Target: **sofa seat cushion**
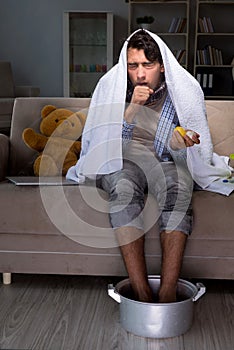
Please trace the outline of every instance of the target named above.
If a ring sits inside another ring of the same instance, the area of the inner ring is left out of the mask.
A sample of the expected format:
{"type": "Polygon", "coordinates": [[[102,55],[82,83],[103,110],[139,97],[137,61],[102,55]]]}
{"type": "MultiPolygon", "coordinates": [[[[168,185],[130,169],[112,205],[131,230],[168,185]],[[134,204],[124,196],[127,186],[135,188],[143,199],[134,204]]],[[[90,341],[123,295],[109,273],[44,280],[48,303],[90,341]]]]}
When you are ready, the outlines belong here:
{"type": "Polygon", "coordinates": [[[59,247],[54,244],[54,240],[61,236],[66,237],[66,240],[71,241],[70,248],[75,250],[76,242],[90,246],[103,245],[112,246],[113,232],[110,227],[108,215],[98,211],[91,206],[89,202],[80,191],[80,186],[17,186],[11,183],[5,182],[0,183],[0,197],[5,200],[0,200],[0,210],[1,214],[0,219],[0,235],[4,234],[9,235],[18,235],[19,242],[16,243],[15,249],[19,249],[22,236],[37,236],[36,245],[30,249],[49,249],[56,251],[63,248],[59,247]],[[44,239],[48,237],[52,244],[45,245],[44,239]],[[42,247],[37,239],[42,236],[42,247]],[[107,229],[107,233],[102,232],[102,228],[107,229]],[[106,239],[111,242],[106,242],[106,239]]]}
{"type": "Polygon", "coordinates": [[[234,192],[229,197],[207,191],[195,191],[193,195],[193,202],[194,222],[193,231],[191,237],[191,245],[189,241],[185,253],[193,255],[200,255],[229,257],[233,257],[234,246],[233,223],[232,216],[233,218],[234,204],[234,192]]]}
{"type": "MultiPolygon", "coordinates": [[[[0,240],[2,248],[20,250],[26,249],[48,251],[89,251],[96,250],[119,253],[118,245],[113,231],[110,227],[108,212],[107,194],[101,190],[96,193],[95,188],[84,186],[21,186],[16,186],[12,183],[2,182],[0,186],[0,195],[1,199],[0,206],[0,240]],[[8,237],[15,237],[14,241],[8,237]]],[[[234,194],[228,197],[205,191],[195,191],[193,197],[194,219],[194,227],[186,248],[185,255],[190,256],[233,256],[234,247],[233,224],[232,218],[234,206],[234,194]]],[[[157,226],[150,223],[146,238],[146,255],[161,255],[160,241],[157,226]]],[[[151,204],[148,209],[147,216],[152,218],[157,207],[151,204]]]]}

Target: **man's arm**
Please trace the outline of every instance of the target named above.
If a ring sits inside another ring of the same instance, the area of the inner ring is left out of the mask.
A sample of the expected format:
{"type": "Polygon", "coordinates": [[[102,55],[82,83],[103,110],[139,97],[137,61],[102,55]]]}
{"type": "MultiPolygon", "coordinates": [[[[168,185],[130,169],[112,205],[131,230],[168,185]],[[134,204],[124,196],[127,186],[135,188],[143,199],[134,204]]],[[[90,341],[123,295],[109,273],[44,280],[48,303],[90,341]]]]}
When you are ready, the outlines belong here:
{"type": "Polygon", "coordinates": [[[127,107],[125,111],[123,125],[122,134],[122,138],[125,143],[132,139],[132,135],[135,124],[134,118],[138,111],[140,106],[144,105],[144,104],[149,97],[153,90],[147,87],[148,86],[143,86],[137,85],[134,89],[130,104],[127,107]]]}
{"type": "Polygon", "coordinates": [[[200,142],[199,138],[200,136],[199,134],[195,132],[190,130],[188,131],[185,130],[183,134],[181,134],[176,128],[172,134],[172,136],[170,142],[170,148],[175,151],[180,150],[184,148],[191,147],[195,144],[199,144],[200,142]]]}
{"type": "Polygon", "coordinates": [[[187,135],[182,136],[178,131],[174,129],[171,133],[171,138],[170,136],[169,141],[167,147],[175,163],[182,165],[186,165],[187,163],[187,147],[191,147],[195,144],[199,144],[200,143],[199,138],[199,134],[195,133],[194,135],[194,139],[193,139],[192,135],[190,135],[192,138],[191,138],[187,135]]]}
{"type": "Polygon", "coordinates": [[[136,123],[128,123],[124,118],[123,122],[122,133],[122,137],[123,141],[128,141],[132,139],[132,135],[135,124],[136,123]]]}
{"type": "Polygon", "coordinates": [[[130,124],[133,122],[135,115],[137,112],[139,108],[139,106],[143,106],[144,104],[152,93],[153,93],[153,90],[146,86],[138,85],[134,88],[134,89],[132,97],[130,103],[126,109],[124,119],[125,117],[126,122],[130,124]]]}

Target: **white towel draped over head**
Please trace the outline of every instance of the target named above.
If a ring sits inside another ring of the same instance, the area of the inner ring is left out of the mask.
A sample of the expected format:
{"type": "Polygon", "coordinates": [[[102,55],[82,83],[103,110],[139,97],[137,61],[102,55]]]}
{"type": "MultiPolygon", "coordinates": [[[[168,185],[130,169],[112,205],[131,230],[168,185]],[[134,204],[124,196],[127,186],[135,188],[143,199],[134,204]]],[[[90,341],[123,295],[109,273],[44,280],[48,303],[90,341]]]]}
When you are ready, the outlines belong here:
{"type": "MultiPolygon", "coordinates": [[[[67,174],[67,178],[77,181],[79,183],[84,182],[86,177],[92,178],[99,174],[106,174],[122,169],[122,144],[121,140],[122,132],[122,124],[125,106],[125,102],[127,85],[127,52],[128,38],[124,44],[121,51],[118,63],[99,80],[92,97],[84,130],[82,136],[82,149],[80,157],[76,165],[70,168],[67,174]]],[[[208,189],[209,185],[218,179],[221,172],[223,176],[230,176],[231,170],[225,161],[221,162],[222,171],[220,172],[220,162],[218,169],[212,163],[214,159],[212,143],[206,116],[204,96],[201,88],[197,80],[180,65],[173,54],[164,42],[155,34],[147,31],[157,43],[161,52],[162,57],[165,70],[165,79],[169,93],[179,119],[180,125],[187,129],[194,130],[200,134],[200,144],[187,149],[188,159],[188,166],[195,181],[204,188],[208,189]],[[202,179],[206,178],[206,181],[200,181],[200,176],[202,179]]],[[[223,193],[227,194],[225,189],[223,193]]],[[[222,194],[222,190],[218,191],[222,194]]]]}

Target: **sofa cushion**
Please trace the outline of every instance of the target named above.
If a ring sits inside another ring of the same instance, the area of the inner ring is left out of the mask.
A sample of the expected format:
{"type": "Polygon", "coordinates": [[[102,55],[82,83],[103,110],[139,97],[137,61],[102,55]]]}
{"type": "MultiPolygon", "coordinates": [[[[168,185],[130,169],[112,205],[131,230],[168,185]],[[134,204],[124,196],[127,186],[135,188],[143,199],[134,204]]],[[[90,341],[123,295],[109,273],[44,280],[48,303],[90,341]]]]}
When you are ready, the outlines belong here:
{"type": "Polygon", "coordinates": [[[10,175],[31,175],[27,171],[31,168],[37,152],[26,146],[22,139],[22,133],[24,129],[30,127],[39,133],[39,127],[41,120],[41,110],[45,105],[52,104],[59,108],[66,108],[75,112],[88,107],[91,99],[85,98],[81,99],[73,98],[53,97],[55,98],[47,97],[31,97],[25,98],[16,98],[15,101],[12,118],[11,133],[10,140],[11,144],[10,165],[10,175]]]}
{"type": "MultiPolygon", "coordinates": [[[[101,190],[96,193],[96,189],[88,186],[41,186],[16,186],[11,183],[0,183],[0,197],[5,199],[0,202],[1,219],[0,226],[0,238],[7,244],[7,235],[20,235],[20,239],[15,241],[15,250],[24,250],[26,243],[31,245],[26,248],[32,250],[59,251],[76,251],[77,243],[90,248],[110,249],[118,252],[114,234],[109,222],[107,194],[101,190]],[[54,244],[54,239],[58,240],[62,245],[58,246],[54,244]],[[27,236],[31,237],[28,243],[25,240],[27,236]],[[94,199],[98,193],[98,202],[94,199]],[[61,240],[62,235],[65,239],[61,240]]],[[[234,249],[233,222],[229,219],[233,216],[234,200],[234,193],[228,197],[206,191],[195,191],[193,195],[194,227],[185,251],[185,256],[193,256],[232,257],[234,249]]],[[[149,230],[146,235],[146,249],[147,255],[161,256],[161,249],[157,225],[149,225],[149,230]]],[[[147,210],[148,217],[155,217],[156,206],[151,203],[147,210]]]]}
{"type": "Polygon", "coordinates": [[[234,108],[234,101],[206,101],[207,112],[207,116],[211,134],[214,147],[214,151],[219,154],[229,156],[229,154],[234,153],[234,112],[233,114],[234,108]]]}

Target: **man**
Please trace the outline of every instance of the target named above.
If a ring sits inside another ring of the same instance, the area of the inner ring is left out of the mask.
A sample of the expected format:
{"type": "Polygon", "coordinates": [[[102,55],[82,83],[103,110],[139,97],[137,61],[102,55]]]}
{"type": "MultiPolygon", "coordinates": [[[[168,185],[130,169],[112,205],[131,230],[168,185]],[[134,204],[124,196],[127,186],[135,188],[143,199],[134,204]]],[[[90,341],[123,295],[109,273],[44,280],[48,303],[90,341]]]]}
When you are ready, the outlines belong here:
{"type": "MultiPolygon", "coordinates": [[[[147,270],[144,253],[144,209],[146,192],[153,194],[157,201],[159,210],[155,215],[155,222],[158,220],[162,249],[161,283],[157,301],[164,303],[176,301],[176,288],[182,264],[184,250],[187,238],[191,231],[192,220],[191,201],[193,186],[193,178],[202,187],[209,189],[213,183],[214,177],[203,176],[203,170],[212,170],[213,175],[217,169],[212,166],[213,149],[205,112],[203,93],[197,81],[184,69],[179,64],[171,52],[158,36],[152,33],[139,29],[125,42],[121,51],[119,61],[99,82],[93,94],[82,140],[82,150],[80,158],[76,166],[69,169],[67,177],[81,183],[90,178],[95,179],[98,174],[102,187],[109,193],[110,217],[111,224],[115,231],[133,290],[137,300],[149,302],[155,301],[147,279],[147,270]],[[196,132],[190,138],[187,134],[183,137],[174,128],[179,125],[196,132]]],[[[229,171],[224,164],[225,172],[229,171]]]]}
{"type": "MultiPolygon", "coordinates": [[[[177,198],[178,186],[176,182],[177,171],[168,149],[160,157],[155,149],[155,137],[160,116],[168,94],[164,78],[164,67],[159,49],[155,41],[143,30],[130,37],[127,50],[127,69],[129,81],[129,88],[127,94],[130,103],[125,112],[123,130],[123,139],[126,138],[126,133],[131,129],[129,138],[135,140],[136,144],[129,142],[125,145],[124,158],[124,166],[120,171],[103,176],[102,183],[103,187],[110,195],[110,212],[111,222],[116,231],[123,257],[136,298],[141,301],[153,301],[152,292],[148,283],[146,266],[144,254],[144,240],[143,227],[137,221],[134,226],[128,226],[134,215],[138,217],[143,209],[144,194],[147,187],[156,197],[160,191],[157,182],[161,167],[159,162],[170,164],[168,170],[171,174],[171,180],[164,190],[170,192],[174,202],[177,198]],[[152,121],[148,115],[144,116],[144,110],[137,108],[144,105],[151,109],[152,121]],[[143,117],[148,118],[144,127],[140,129],[139,125],[143,117]],[[143,179],[142,169],[151,180],[143,179]],[[134,131],[138,127],[138,133],[135,139],[134,131]],[[132,148],[138,149],[133,157],[132,148]],[[125,207],[122,211],[115,209],[121,206],[125,207]],[[155,189],[150,188],[153,179],[155,189]],[[151,147],[144,149],[146,145],[151,143],[151,147]],[[129,214],[126,220],[126,207],[129,214]],[[143,144],[143,148],[139,147],[138,143],[143,144]],[[137,162],[141,169],[137,169],[136,164],[137,162]],[[139,121],[135,121],[138,113],[139,121]],[[134,187],[134,194],[131,193],[134,187]]],[[[189,209],[184,220],[172,231],[167,228],[166,222],[162,224],[161,240],[162,248],[162,261],[161,284],[159,295],[159,302],[171,302],[176,300],[176,288],[182,262],[183,253],[187,236],[191,231],[191,215],[189,209]]],[[[177,132],[173,132],[171,147],[176,150],[192,146],[199,141],[199,136],[195,133],[192,139],[187,136],[183,137],[177,132]]],[[[179,123],[175,115],[172,121],[170,129],[160,131],[169,134],[179,123]]],[[[191,182],[184,183],[186,194],[191,197],[191,182]]],[[[162,208],[162,213],[169,210],[169,206],[175,207],[170,198],[170,203],[166,204],[166,208],[162,208]]]]}

